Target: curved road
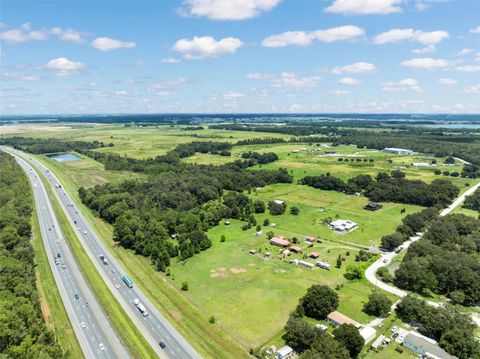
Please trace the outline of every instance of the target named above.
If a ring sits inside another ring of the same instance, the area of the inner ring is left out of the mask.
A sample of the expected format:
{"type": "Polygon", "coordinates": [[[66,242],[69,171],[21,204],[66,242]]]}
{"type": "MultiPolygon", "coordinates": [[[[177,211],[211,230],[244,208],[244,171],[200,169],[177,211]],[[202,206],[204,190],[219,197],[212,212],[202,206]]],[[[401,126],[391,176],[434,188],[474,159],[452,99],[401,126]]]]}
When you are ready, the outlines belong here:
{"type": "Polygon", "coordinates": [[[158,356],[164,358],[201,359],[201,357],[159,311],[135,284],[130,288],[123,282],[122,278],[127,272],[116,260],[111,254],[61,185],[60,181],[42,163],[22,152],[8,148],[11,153],[28,160],[45,175],[69,221],[76,233],[82,245],[105,282],[124,310],[147,340],[158,356]],[[136,299],[146,308],[147,316],[142,315],[135,305],[136,299]],[[162,340],[166,348],[161,348],[159,344],[162,340]],[[101,260],[100,255],[106,259],[106,264],[101,260]]]}
{"type": "MultiPolygon", "coordinates": [[[[373,263],[366,269],[365,274],[367,280],[376,286],[399,297],[403,297],[407,295],[407,292],[396,287],[383,282],[376,275],[377,270],[381,267],[388,265],[398,253],[395,253],[396,248],[394,251],[383,254],[378,260],[373,263]]],[[[461,195],[449,206],[440,212],[440,216],[445,216],[449,214],[464,201],[466,197],[474,193],[480,187],[480,183],[477,183],[461,195]]],[[[400,246],[405,250],[414,242],[421,238],[423,234],[417,232],[417,236],[411,237],[400,246]]],[[[480,318],[473,314],[472,313],[472,318],[480,327],[480,318]]],[[[428,301],[428,304],[437,307],[441,305],[438,303],[428,301]]]]}
{"type": "Polygon", "coordinates": [[[130,358],[110,324],[105,314],[101,309],[76,263],[66,242],[42,181],[38,175],[29,164],[15,155],[15,158],[27,175],[31,183],[42,237],[49,263],[57,286],[71,323],[81,348],[86,358],[130,358]]]}

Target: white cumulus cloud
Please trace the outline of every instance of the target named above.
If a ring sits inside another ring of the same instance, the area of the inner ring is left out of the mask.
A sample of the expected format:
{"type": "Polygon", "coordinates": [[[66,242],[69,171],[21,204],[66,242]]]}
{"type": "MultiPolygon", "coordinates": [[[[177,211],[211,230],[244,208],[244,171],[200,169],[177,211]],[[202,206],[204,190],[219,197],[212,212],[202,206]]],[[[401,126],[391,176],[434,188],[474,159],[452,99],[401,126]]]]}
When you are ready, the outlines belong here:
{"type": "Polygon", "coordinates": [[[32,30],[29,23],[25,23],[17,28],[8,30],[0,33],[0,40],[5,41],[9,43],[21,43],[31,41],[41,41],[48,40],[51,35],[55,35],[60,39],[66,41],[80,43],[84,42],[83,34],[76,30],[69,28],[70,29],[65,29],[58,27],[50,28],[45,28],[37,30],[32,30]]]}
{"type": "Polygon", "coordinates": [[[245,97],[245,94],[236,92],[233,92],[229,91],[231,92],[226,92],[222,94],[222,97],[225,99],[229,100],[233,100],[245,97]]]}
{"type": "Polygon", "coordinates": [[[79,62],[71,61],[64,57],[54,59],[50,60],[47,64],[44,65],[44,68],[55,71],[57,76],[67,76],[76,75],[86,67],[83,63],[79,62]]]}
{"type": "Polygon", "coordinates": [[[171,78],[162,80],[154,83],[148,87],[148,91],[150,91],[162,96],[166,96],[174,94],[175,90],[179,87],[188,83],[188,79],[185,77],[178,77],[176,78],[171,78]]]}
{"type": "Polygon", "coordinates": [[[436,50],[435,45],[441,42],[445,39],[449,38],[449,33],[443,30],[429,31],[415,30],[411,28],[407,28],[403,29],[394,29],[381,33],[374,38],[374,44],[383,44],[407,41],[416,42],[426,46],[419,49],[415,49],[411,52],[418,54],[422,54],[434,52],[436,50]]]}
{"type": "Polygon", "coordinates": [[[370,73],[376,71],[377,67],[374,65],[370,63],[364,62],[357,62],[352,64],[343,66],[339,66],[332,69],[331,72],[338,75],[340,74],[349,73],[370,73]]]}
{"type": "Polygon", "coordinates": [[[398,91],[404,91],[411,90],[417,92],[423,92],[423,91],[419,84],[417,80],[412,78],[407,78],[401,80],[397,82],[388,82],[382,83],[382,90],[385,91],[389,92],[398,91]]]}
{"type": "Polygon", "coordinates": [[[325,9],[326,12],[335,13],[340,13],[346,15],[357,15],[378,14],[382,15],[401,12],[403,10],[399,5],[405,1],[402,0],[334,0],[332,4],[325,9]]]}
{"type": "Polygon", "coordinates": [[[114,50],[122,48],[135,48],[137,43],[133,42],[126,42],[106,37],[100,37],[95,39],[91,42],[91,46],[96,49],[105,52],[114,50]]]}
{"type": "Polygon", "coordinates": [[[441,69],[446,68],[450,65],[449,61],[448,61],[444,59],[422,58],[416,58],[408,60],[402,62],[401,64],[408,67],[412,68],[423,69],[441,69]]]}
{"type": "Polygon", "coordinates": [[[180,59],[172,57],[167,58],[163,59],[162,58],[162,63],[173,64],[180,63],[181,61],[180,59]]]}
{"type": "Polygon", "coordinates": [[[478,26],[475,28],[470,29],[470,33],[476,34],[480,34],[480,26],[478,26]]]}
{"type": "Polygon", "coordinates": [[[339,80],[338,83],[346,85],[358,85],[362,83],[363,82],[359,80],[351,77],[346,77],[339,80]]]}
{"type": "Polygon", "coordinates": [[[280,3],[280,0],[184,0],[183,2],[186,7],[181,9],[181,12],[188,15],[203,17],[215,20],[242,20],[252,18],[258,16],[263,12],[270,11],[280,3]]]}
{"type": "Polygon", "coordinates": [[[310,31],[290,31],[279,34],[269,36],[262,41],[262,46],[267,47],[284,47],[289,45],[304,46],[311,45],[313,41],[318,41],[326,43],[330,43],[340,41],[351,40],[362,36],[366,33],[362,28],[352,25],[347,25],[345,26],[335,27],[322,30],[310,31]]]}
{"type": "Polygon", "coordinates": [[[465,88],[464,91],[466,93],[470,93],[479,94],[480,92],[480,84],[476,86],[470,86],[465,88]]]}
{"type": "Polygon", "coordinates": [[[259,80],[264,81],[270,81],[272,88],[284,89],[286,88],[290,89],[294,89],[298,91],[307,89],[311,89],[317,87],[318,83],[322,78],[318,76],[309,76],[301,77],[294,73],[288,72],[281,72],[280,74],[258,73],[251,73],[246,75],[247,79],[259,80]]]}
{"type": "Polygon", "coordinates": [[[448,78],[442,78],[438,80],[438,83],[444,85],[454,85],[458,83],[458,81],[454,79],[448,78]]]}
{"type": "Polygon", "coordinates": [[[210,58],[218,57],[225,54],[234,54],[238,48],[239,48],[244,44],[241,40],[232,37],[224,38],[218,41],[211,36],[198,37],[196,36],[192,39],[179,39],[172,48],[173,51],[183,54],[183,58],[191,60],[193,59],[200,60],[210,58]]]}
{"type": "Polygon", "coordinates": [[[465,65],[461,66],[458,66],[453,69],[460,72],[474,73],[479,72],[480,72],[480,65],[465,65]]]}
{"type": "Polygon", "coordinates": [[[6,79],[20,81],[26,81],[35,82],[41,80],[41,77],[37,75],[20,73],[18,72],[7,72],[2,74],[2,77],[6,79]]]}

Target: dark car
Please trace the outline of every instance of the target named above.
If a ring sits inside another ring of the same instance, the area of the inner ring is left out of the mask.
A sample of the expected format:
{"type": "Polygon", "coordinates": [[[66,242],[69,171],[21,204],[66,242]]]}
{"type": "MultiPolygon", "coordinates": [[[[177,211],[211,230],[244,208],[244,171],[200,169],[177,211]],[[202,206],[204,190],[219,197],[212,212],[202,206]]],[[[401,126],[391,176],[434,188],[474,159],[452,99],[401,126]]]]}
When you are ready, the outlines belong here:
{"type": "Polygon", "coordinates": [[[77,299],[79,299],[79,295],[77,294],[75,294],[75,299],[79,300],[77,299]]]}
{"type": "Polygon", "coordinates": [[[166,346],[164,342],[162,341],[160,341],[159,344],[162,349],[164,349],[166,346]]]}

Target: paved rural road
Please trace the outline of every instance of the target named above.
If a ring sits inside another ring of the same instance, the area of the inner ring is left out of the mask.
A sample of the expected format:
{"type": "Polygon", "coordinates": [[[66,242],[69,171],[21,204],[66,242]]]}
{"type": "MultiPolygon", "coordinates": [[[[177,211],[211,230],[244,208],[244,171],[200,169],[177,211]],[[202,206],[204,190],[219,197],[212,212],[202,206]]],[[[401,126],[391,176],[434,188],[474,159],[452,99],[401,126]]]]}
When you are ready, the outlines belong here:
{"type": "Polygon", "coordinates": [[[69,318],[82,350],[86,358],[130,358],[110,324],[105,314],[101,309],[76,263],[65,240],[47,194],[45,187],[35,170],[19,157],[15,156],[16,160],[27,174],[32,186],[42,237],[51,269],[69,318]]]}
{"type": "MultiPolygon", "coordinates": [[[[399,297],[405,297],[408,293],[396,287],[383,282],[377,278],[376,273],[379,268],[385,266],[391,262],[397,254],[394,250],[383,255],[376,261],[366,269],[365,274],[367,280],[376,286],[399,297]]],[[[445,216],[450,213],[465,200],[466,196],[473,194],[480,187],[480,183],[477,183],[461,195],[448,207],[441,211],[440,216],[445,216]]],[[[421,238],[422,233],[417,233],[417,236],[411,237],[401,245],[405,251],[414,242],[421,238]]],[[[480,327],[480,318],[474,314],[472,314],[472,318],[480,327]]],[[[441,305],[438,303],[428,301],[429,304],[436,307],[441,305]]]]}
{"type": "MultiPolygon", "coordinates": [[[[159,357],[166,358],[197,359],[201,357],[155,307],[139,288],[134,285],[131,289],[123,282],[122,276],[127,273],[110,253],[67,193],[57,178],[43,164],[26,154],[9,148],[10,152],[29,160],[39,170],[43,173],[49,182],[65,213],[87,253],[105,282],[122,307],[152,347],[159,357]],[[136,298],[145,306],[148,315],[144,317],[134,304],[136,298]],[[109,264],[104,264],[100,258],[102,254],[109,264]],[[159,344],[160,340],[164,342],[166,347],[162,349],[159,344]]],[[[136,268],[129,268],[131,272],[136,268]]]]}

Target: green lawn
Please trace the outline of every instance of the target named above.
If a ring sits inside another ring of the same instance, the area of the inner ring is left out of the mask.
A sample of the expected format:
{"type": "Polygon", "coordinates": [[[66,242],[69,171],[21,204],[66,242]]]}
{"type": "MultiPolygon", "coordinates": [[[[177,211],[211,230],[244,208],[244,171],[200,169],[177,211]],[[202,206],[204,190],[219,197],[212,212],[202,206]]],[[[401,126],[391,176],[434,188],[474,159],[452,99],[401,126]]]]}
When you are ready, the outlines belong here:
{"type": "Polygon", "coordinates": [[[368,203],[368,199],[362,196],[353,196],[333,191],[325,191],[306,186],[286,184],[275,184],[258,190],[251,195],[253,199],[261,199],[266,202],[277,199],[286,201],[288,206],[285,215],[279,216],[271,216],[267,214],[259,215],[257,220],[259,224],[263,223],[264,218],[268,217],[277,226],[272,230],[276,234],[281,234],[288,237],[312,235],[322,239],[353,243],[365,246],[378,245],[382,236],[393,233],[396,227],[400,224],[403,217],[408,214],[420,211],[422,208],[418,206],[392,203],[383,203],[383,209],[376,211],[369,211],[362,208],[368,203]],[[348,234],[336,234],[322,221],[329,218],[334,219],[338,218],[353,221],[359,224],[359,228],[348,234]],[[287,212],[291,206],[297,206],[300,210],[300,214],[296,216],[291,215],[287,212]],[[405,209],[405,213],[401,214],[401,209],[405,209]]]}
{"type": "Polygon", "coordinates": [[[34,205],[32,221],[32,231],[33,237],[32,244],[35,255],[36,283],[38,290],[42,314],[48,328],[54,332],[55,337],[67,358],[82,358],[84,357],[69,319],[52,273],[41,235],[39,225],[36,209],[34,205]]]}
{"type": "Polygon", "coordinates": [[[306,254],[316,250],[320,255],[320,259],[332,263],[332,269],[328,271],[317,268],[311,270],[290,264],[289,260],[295,258],[301,259],[302,255],[295,254],[283,259],[278,259],[279,248],[271,246],[266,238],[254,236],[253,229],[244,232],[240,228],[243,222],[232,220],[229,226],[222,224],[210,230],[209,235],[213,242],[212,248],[186,261],[177,261],[171,265],[171,280],[178,288],[184,280],[189,283],[189,290],[184,294],[206,313],[215,317],[220,325],[240,342],[245,348],[256,347],[274,338],[284,325],[290,312],[294,309],[300,297],[304,295],[307,288],[314,284],[324,284],[334,287],[338,284],[345,284],[338,292],[340,299],[340,311],[363,324],[373,319],[360,310],[373,288],[367,281],[347,281],[343,276],[347,265],[353,263],[357,249],[343,245],[325,242],[308,249],[304,243],[300,243],[306,254]],[[339,254],[346,257],[341,269],[334,268],[335,262],[339,254]],[[249,254],[250,248],[263,252],[270,251],[271,257],[249,254]],[[219,238],[224,234],[227,240],[222,243],[219,238]],[[257,329],[260,324],[262,331],[257,329]]]}

